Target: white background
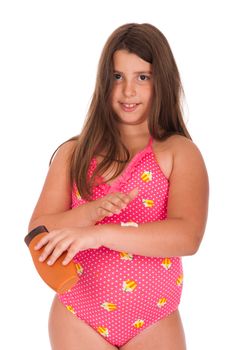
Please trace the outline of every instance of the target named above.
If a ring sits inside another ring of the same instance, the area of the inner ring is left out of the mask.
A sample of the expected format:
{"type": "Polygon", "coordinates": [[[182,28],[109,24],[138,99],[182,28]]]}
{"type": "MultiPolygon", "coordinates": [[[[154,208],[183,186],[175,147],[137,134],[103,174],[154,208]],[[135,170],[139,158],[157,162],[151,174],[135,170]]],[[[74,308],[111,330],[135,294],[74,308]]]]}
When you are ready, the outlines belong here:
{"type": "Polygon", "coordinates": [[[0,97],[1,135],[0,139],[1,165],[1,220],[3,224],[1,234],[1,297],[0,302],[1,334],[0,347],[6,349],[50,349],[47,330],[47,322],[50,305],[54,294],[37,275],[23,239],[27,231],[27,226],[47,172],[50,156],[58,145],[68,138],[79,133],[92,95],[99,56],[106,39],[116,27],[129,22],[149,22],[159,28],[168,39],[178,65],[186,96],[186,111],[185,120],[193,140],[201,151],[207,167],[210,181],[210,200],[208,222],[202,245],[196,255],[184,258],[185,281],[180,309],[184,325],[189,350],[217,349],[232,349],[231,330],[231,227],[230,223],[231,177],[230,169],[231,157],[231,95],[231,33],[232,28],[229,1],[175,1],[121,0],[104,2],[98,1],[32,1],[0,1],[0,97]]]}

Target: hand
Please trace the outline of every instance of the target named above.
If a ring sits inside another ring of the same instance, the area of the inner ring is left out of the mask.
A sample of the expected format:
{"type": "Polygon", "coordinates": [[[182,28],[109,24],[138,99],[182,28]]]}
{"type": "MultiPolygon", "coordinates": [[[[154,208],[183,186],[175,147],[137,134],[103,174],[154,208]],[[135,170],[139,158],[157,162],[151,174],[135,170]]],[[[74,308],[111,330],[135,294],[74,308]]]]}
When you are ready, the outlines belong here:
{"type": "Polygon", "coordinates": [[[63,252],[67,251],[67,254],[65,258],[62,263],[64,265],[68,264],[78,252],[84,250],[92,248],[96,249],[100,247],[100,237],[98,233],[100,229],[96,226],[90,226],[83,228],[79,227],[71,228],[66,228],[57,230],[52,230],[39,241],[35,247],[35,250],[38,250],[45,246],[41,255],[39,261],[43,262],[49,257],[47,264],[52,265],[63,252]]]}
{"type": "Polygon", "coordinates": [[[102,220],[105,217],[109,217],[115,214],[120,214],[121,210],[125,209],[128,204],[137,196],[138,192],[138,188],[135,188],[128,193],[127,194],[119,192],[111,193],[107,195],[102,198],[100,198],[89,203],[90,214],[91,218],[94,222],[102,220]]]}

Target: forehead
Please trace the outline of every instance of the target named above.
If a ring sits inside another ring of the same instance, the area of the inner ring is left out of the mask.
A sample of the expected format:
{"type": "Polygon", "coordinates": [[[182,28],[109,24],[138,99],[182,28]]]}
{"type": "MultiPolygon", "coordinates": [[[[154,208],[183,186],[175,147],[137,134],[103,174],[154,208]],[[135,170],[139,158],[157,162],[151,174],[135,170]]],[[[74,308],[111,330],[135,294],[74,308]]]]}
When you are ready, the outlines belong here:
{"type": "Polygon", "coordinates": [[[128,52],[127,50],[116,50],[113,56],[113,64],[114,70],[117,70],[122,72],[126,72],[135,71],[140,72],[151,71],[152,69],[152,65],[148,62],[144,60],[136,54],[128,52]]]}

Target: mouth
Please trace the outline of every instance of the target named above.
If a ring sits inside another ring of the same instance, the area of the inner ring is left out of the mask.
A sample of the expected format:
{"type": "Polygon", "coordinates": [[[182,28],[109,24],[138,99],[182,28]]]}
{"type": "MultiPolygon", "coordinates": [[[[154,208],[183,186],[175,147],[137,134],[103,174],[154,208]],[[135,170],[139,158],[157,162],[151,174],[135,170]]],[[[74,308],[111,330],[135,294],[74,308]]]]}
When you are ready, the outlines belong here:
{"type": "Polygon", "coordinates": [[[139,104],[133,103],[120,103],[122,109],[126,112],[131,112],[135,111],[139,104]]]}

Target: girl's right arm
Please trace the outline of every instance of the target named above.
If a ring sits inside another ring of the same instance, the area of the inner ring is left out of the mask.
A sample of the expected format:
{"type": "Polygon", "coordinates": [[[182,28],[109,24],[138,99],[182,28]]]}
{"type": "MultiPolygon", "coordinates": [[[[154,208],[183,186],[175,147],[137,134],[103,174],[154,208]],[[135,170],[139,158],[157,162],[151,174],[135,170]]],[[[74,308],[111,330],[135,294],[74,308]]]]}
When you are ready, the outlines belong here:
{"type": "Polygon", "coordinates": [[[86,212],[83,207],[76,208],[75,210],[70,210],[71,204],[71,193],[72,189],[69,177],[69,159],[75,143],[74,141],[70,141],[61,146],[56,153],[50,166],[38,201],[36,205],[29,223],[29,231],[40,225],[45,225],[49,231],[58,228],[65,226],[75,226],[77,222],[77,217],[79,217],[83,224],[88,222],[88,217],[86,212]],[[78,212],[82,211],[82,213],[78,212]]]}
{"type": "Polygon", "coordinates": [[[81,227],[93,225],[98,221],[102,220],[106,216],[110,216],[125,208],[130,201],[137,195],[136,189],[127,194],[119,193],[112,193],[102,198],[83,204],[78,207],[71,209],[71,198],[72,186],[70,182],[69,169],[69,160],[72,152],[75,145],[75,141],[69,141],[61,146],[54,157],[45,180],[41,193],[29,223],[29,231],[40,225],[46,226],[49,231],[66,227],[81,227]]]}

